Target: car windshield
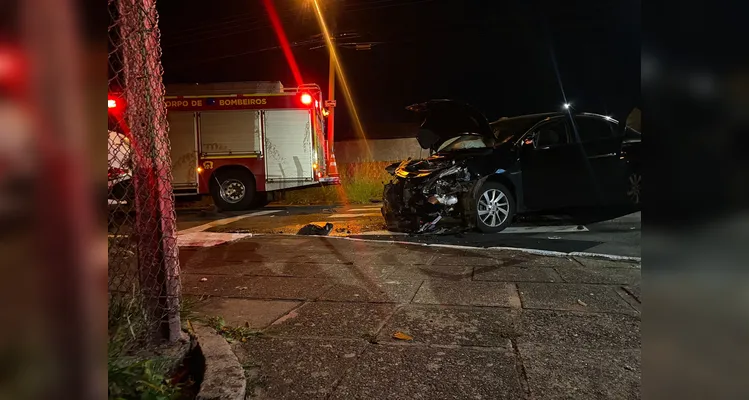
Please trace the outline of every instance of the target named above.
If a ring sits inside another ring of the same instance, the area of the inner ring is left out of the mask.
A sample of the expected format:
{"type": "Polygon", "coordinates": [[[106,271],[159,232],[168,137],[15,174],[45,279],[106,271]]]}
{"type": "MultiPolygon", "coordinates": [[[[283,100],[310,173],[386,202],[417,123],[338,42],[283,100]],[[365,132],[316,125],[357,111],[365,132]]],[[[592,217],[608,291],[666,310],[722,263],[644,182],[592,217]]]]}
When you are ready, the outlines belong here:
{"type": "Polygon", "coordinates": [[[467,149],[486,148],[487,145],[482,137],[477,135],[462,135],[450,139],[446,141],[441,145],[437,151],[439,153],[443,153],[450,152],[467,149]]]}
{"type": "Polygon", "coordinates": [[[543,116],[528,116],[526,117],[517,117],[501,119],[490,124],[492,128],[496,141],[496,144],[501,144],[521,135],[542,119],[543,116]]]}

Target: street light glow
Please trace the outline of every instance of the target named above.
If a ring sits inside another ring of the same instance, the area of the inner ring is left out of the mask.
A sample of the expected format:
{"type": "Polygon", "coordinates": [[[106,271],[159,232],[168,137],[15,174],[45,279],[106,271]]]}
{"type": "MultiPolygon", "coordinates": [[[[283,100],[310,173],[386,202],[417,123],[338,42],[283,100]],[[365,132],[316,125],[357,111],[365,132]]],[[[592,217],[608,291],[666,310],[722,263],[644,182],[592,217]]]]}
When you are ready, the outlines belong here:
{"type": "MultiPolygon", "coordinates": [[[[360,120],[351,92],[338,56],[335,43],[334,44],[320,5],[319,0],[312,0],[318,22],[328,49],[331,55],[339,79],[343,90],[345,99],[352,118],[356,132],[360,138],[366,140],[363,127],[360,120]]],[[[371,154],[368,145],[366,145],[367,152],[371,154]]]]}
{"type": "Polygon", "coordinates": [[[571,104],[569,103],[564,103],[563,106],[564,109],[569,109],[571,106],[571,104]]]}

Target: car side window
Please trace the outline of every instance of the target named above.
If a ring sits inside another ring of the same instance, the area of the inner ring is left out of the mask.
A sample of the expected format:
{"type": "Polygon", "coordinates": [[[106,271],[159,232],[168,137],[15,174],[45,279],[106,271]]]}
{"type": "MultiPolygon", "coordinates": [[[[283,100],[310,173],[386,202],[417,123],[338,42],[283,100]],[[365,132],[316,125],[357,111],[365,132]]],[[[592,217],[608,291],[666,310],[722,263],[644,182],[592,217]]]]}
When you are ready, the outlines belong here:
{"type": "Polygon", "coordinates": [[[575,131],[579,137],[582,143],[595,141],[614,137],[616,134],[616,127],[613,123],[600,118],[577,116],[575,119],[575,131]]]}
{"type": "Polygon", "coordinates": [[[569,143],[568,138],[567,125],[564,120],[560,119],[555,121],[552,121],[537,128],[534,139],[535,145],[537,148],[564,145],[569,143]]]}

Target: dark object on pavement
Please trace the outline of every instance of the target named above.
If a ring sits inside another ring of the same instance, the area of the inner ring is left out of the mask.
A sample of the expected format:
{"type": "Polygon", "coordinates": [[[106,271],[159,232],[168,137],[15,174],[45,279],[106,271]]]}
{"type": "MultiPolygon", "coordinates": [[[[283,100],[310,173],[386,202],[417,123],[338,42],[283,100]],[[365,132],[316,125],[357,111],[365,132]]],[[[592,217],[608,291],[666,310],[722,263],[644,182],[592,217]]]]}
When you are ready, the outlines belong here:
{"type": "Polygon", "coordinates": [[[423,122],[417,136],[420,145],[434,154],[423,160],[408,160],[388,166],[385,170],[394,177],[384,188],[382,213],[390,231],[425,233],[437,231],[437,223],[457,222],[463,228],[477,228],[484,232],[499,232],[511,224],[516,213],[551,210],[564,208],[626,204],[640,205],[641,170],[640,155],[641,133],[624,126],[611,117],[572,110],[507,118],[489,123],[483,115],[471,106],[450,100],[434,100],[407,107],[423,116],[423,122]]]}
{"type": "Polygon", "coordinates": [[[306,235],[327,236],[332,231],[333,227],[333,223],[326,223],[324,227],[319,226],[314,224],[310,224],[306,225],[300,229],[297,233],[297,235],[306,235]]]}

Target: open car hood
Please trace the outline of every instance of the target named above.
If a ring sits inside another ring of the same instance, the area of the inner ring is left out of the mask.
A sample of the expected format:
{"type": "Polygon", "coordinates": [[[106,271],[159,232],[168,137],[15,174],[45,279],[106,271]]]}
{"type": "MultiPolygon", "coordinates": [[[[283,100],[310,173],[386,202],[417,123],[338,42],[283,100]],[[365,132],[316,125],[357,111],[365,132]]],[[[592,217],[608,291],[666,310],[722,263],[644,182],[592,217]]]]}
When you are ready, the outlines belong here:
{"type": "Polygon", "coordinates": [[[477,135],[487,138],[493,138],[492,129],[484,115],[473,107],[461,102],[450,100],[432,100],[416,104],[406,107],[407,110],[418,113],[423,119],[417,138],[421,148],[436,150],[447,140],[464,135],[477,135]]]}

